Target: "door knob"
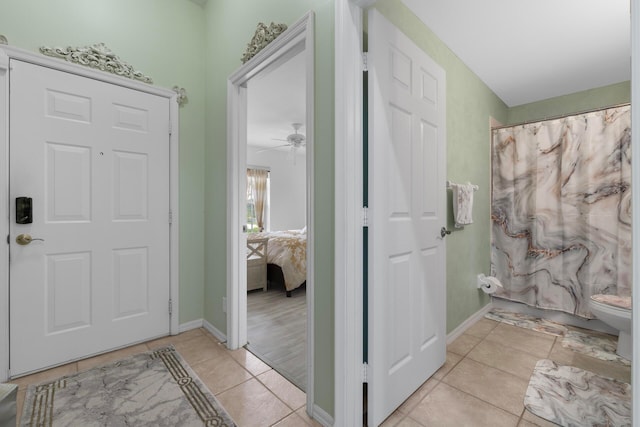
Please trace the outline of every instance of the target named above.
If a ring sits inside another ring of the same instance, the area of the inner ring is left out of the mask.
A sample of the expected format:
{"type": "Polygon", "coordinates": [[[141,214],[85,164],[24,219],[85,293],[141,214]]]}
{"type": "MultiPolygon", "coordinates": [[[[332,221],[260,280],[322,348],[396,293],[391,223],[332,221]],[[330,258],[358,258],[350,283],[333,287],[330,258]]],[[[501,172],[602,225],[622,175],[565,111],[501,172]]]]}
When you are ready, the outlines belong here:
{"type": "Polygon", "coordinates": [[[451,231],[446,229],[445,227],[442,227],[440,231],[441,231],[441,238],[443,238],[447,235],[451,234],[451,231]]]}
{"type": "Polygon", "coordinates": [[[33,238],[28,234],[21,234],[16,237],[16,242],[20,245],[27,245],[31,243],[31,242],[35,240],[44,241],[44,239],[40,238],[33,238]]]}

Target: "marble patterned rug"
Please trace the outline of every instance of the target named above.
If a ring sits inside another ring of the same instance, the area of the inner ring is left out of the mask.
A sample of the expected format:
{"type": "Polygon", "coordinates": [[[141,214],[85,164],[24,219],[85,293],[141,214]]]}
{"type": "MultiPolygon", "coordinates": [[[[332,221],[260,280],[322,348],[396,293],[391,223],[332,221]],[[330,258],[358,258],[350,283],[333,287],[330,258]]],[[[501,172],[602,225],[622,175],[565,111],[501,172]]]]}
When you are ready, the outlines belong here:
{"type": "Polygon", "coordinates": [[[604,336],[596,336],[590,335],[576,331],[568,331],[562,341],[562,346],[581,353],[603,360],[616,362],[628,366],[632,365],[630,361],[616,354],[617,342],[616,338],[613,336],[608,337],[604,336]]]}
{"type": "Polygon", "coordinates": [[[603,426],[631,426],[631,386],[626,383],[597,375],[588,371],[573,367],[559,365],[549,359],[544,359],[537,362],[526,392],[524,402],[525,408],[534,414],[559,425],[568,427],[603,426]]]}
{"type": "Polygon", "coordinates": [[[564,336],[567,331],[567,328],[560,324],[521,313],[516,313],[494,308],[485,315],[485,318],[520,327],[555,336],[564,336]]]}
{"type": "Polygon", "coordinates": [[[615,362],[629,366],[631,362],[616,354],[617,340],[616,336],[606,336],[602,334],[598,336],[586,334],[575,330],[571,330],[561,324],[520,313],[516,313],[494,308],[484,316],[485,318],[555,336],[562,337],[562,346],[576,352],[584,354],[602,360],[615,362]]]}
{"type": "Polygon", "coordinates": [[[21,420],[21,426],[176,426],[201,426],[232,427],[236,425],[207,388],[173,347],[169,346],[132,356],[114,363],[67,376],[38,385],[32,385],[28,388],[21,420]]]}

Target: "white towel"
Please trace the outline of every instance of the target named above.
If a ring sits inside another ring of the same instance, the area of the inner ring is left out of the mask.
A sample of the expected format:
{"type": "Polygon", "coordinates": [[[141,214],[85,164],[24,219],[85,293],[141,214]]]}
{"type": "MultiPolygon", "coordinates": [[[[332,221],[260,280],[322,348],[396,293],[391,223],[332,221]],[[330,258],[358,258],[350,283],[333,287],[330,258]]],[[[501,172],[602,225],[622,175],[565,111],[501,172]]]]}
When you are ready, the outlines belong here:
{"type": "Polygon", "coordinates": [[[472,215],[473,203],[473,194],[476,186],[471,184],[452,184],[451,185],[453,196],[453,207],[455,228],[462,228],[465,226],[473,223],[472,215]]]}

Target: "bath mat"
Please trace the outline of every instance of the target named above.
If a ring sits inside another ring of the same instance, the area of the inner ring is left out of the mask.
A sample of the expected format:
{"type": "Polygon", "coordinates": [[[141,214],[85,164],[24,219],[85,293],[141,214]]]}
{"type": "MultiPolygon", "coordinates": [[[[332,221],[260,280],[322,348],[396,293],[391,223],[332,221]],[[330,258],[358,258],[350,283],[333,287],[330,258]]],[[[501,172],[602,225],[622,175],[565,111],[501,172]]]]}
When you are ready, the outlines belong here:
{"type": "Polygon", "coordinates": [[[630,367],[631,362],[617,354],[616,355],[617,341],[615,337],[594,336],[575,331],[568,331],[562,341],[562,346],[577,352],[585,354],[592,357],[607,361],[617,362],[630,367]]]}
{"type": "Polygon", "coordinates": [[[151,426],[236,426],[215,398],[173,347],[169,346],[132,356],[111,364],[70,375],[38,385],[32,385],[28,388],[21,420],[21,426],[151,426]]]}
{"type": "Polygon", "coordinates": [[[599,376],[593,373],[574,367],[558,365],[551,360],[543,359],[536,364],[525,395],[524,404],[525,408],[534,414],[562,426],[572,427],[599,426],[631,426],[631,386],[626,383],[612,379],[599,376]]]}
{"type": "Polygon", "coordinates": [[[486,314],[485,313],[485,318],[520,327],[555,336],[563,336],[567,332],[567,328],[560,324],[521,313],[515,313],[499,309],[493,309],[486,314]]]}

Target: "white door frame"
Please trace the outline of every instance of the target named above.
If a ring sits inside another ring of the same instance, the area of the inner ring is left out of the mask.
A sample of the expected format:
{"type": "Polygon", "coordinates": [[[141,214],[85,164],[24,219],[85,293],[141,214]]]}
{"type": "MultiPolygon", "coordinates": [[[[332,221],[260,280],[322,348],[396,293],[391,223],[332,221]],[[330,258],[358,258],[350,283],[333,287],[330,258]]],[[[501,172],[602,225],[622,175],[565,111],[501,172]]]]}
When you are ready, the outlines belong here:
{"type": "MultiPolygon", "coordinates": [[[[171,218],[172,224],[170,228],[170,296],[172,303],[172,312],[170,330],[171,335],[179,333],[179,178],[179,128],[177,94],[172,91],[66,62],[61,60],[44,56],[10,46],[0,46],[0,171],[0,218],[0,236],[2,240],[9,238],[10,229],[9,219],[10,215],[9,184],[9,76],[10,59],[16,59],[33,64],[47,67],[77,75],[170,99],[170,121],[167,125],[170,129],[170,182],[169,186],[171,218]]],[[[8,242],[0,244],[0,382],[10,378],[9,363],[9,247],[8,242]]]]}
{"type": "Polygon", "coordinates": [[[363,243],[363,110],[362,106],[363,98],[363,9],[374,4],[376,0],[336,0],[335,5],[335,281],[335,361],[334,426],[362,425],[363,345],[363,261],[362,257],[363,243]]]}
{"type": "MultiPolygon", "coordinates": [[[[376,0],[335,0],[335,242],[335,351],[334,426],[360,425],[362,421],[362,328],[362,268],[361,259],[362,237],[362,89],[362,23],[363,9],[373,5],[376,0]]],[[[631,1],[631,38],[632,76],[640,75],[640,7],[631,1]]],[[[634,223],[640,224],[640,185],[632,186],[633,194],[634,223]]],[[[640,275],[636,274],[633,281],[633,307],[640,307],[640,275]]],[[[632,392],[634,396],[640,396],[640,369],[633,369],[632,392]]],[[[640,366],[640,340],[634,340],[632,366],[640,366]]],[[[640,104],[640,84],[632,83],[632,106],[640,104]]],[[[632,128],[640,128],[640,108],[632,108],[632,128]]],[[[640,153],[640,132],[632,132],[632,150],[640,153]]],[[[633,182],[640,183],[640,168],[635,160],[632,164],[633,182]]],[[[640,248],[640,226],[633,228],[633,247],[640,248]]],[[[640,271],[640,251],[634,251],[633,262],[633,271],[640,271]]],[[[640,331],[640,315],[633,315],[633,330],[640,331]]],[[[634,399],[633,411],[638,412],[638,405],[634,399]]]]}
{"type": "Polygon", "coordinates": [[[363,42],[363,9],[374,1],[336,0],[335,5],[335,197],[335,241],[334,268],[335,343],[334,426],[353,426],[362,424],[363,344],[363,261],[362,257],[363,243],[363,225],[362,218],[363,194],[362,190],[363,182],[363,64],[362,60],[363,42]]]}
{"type": "Polygon", "coordinates": [[[314,67],[315,62],[314,43],[314,14],[311,10],[301,18],[229,77],[227,84],[227,240],[227,343],[228,349],[237,349],[247,343],[246,249],[242,243],[242,225],[239,215],[243,212],[245,201],[242,189],[246,187],[247,82],[268,67],[273,66],[301,52],[305,55],[306,85],[306,180],[307,202],[306,210],[307,238],[307,267],[306,290],[307,322],[307,409],[312,412],[313,405],[314,369],[313,370],[314,340],[314,194],[314,67]]]}

